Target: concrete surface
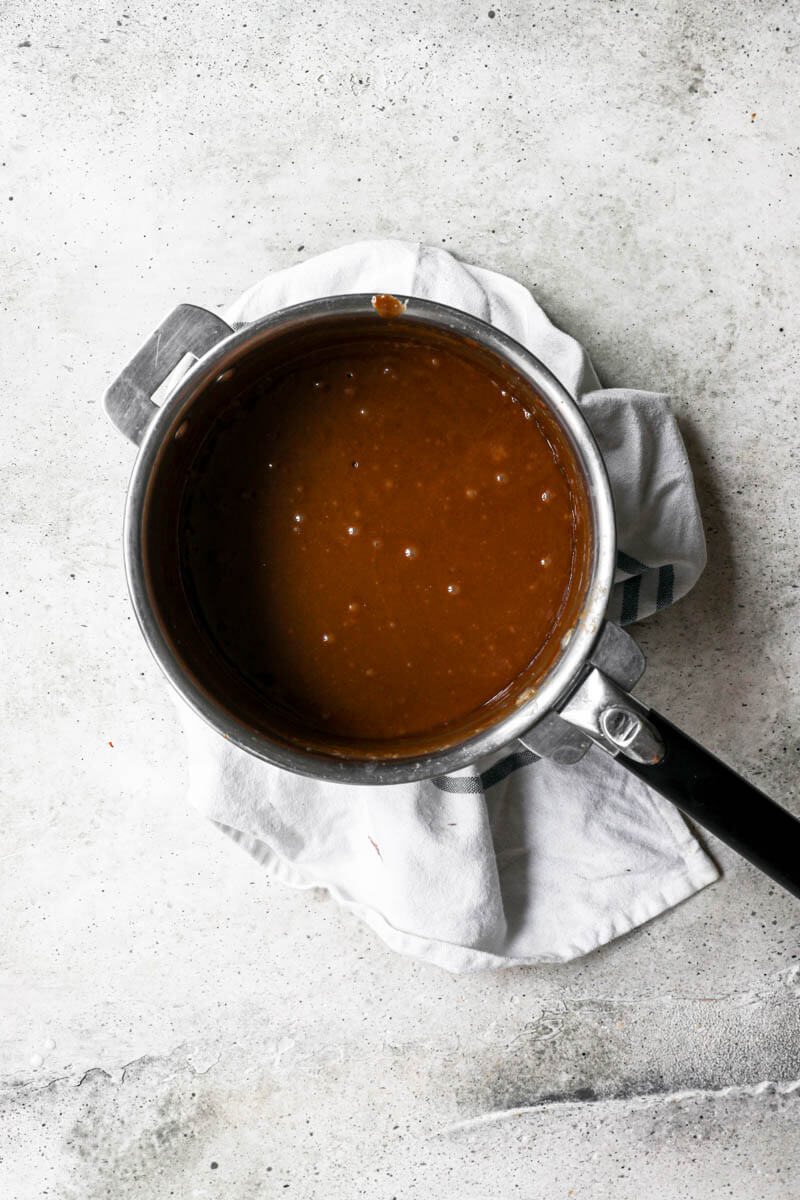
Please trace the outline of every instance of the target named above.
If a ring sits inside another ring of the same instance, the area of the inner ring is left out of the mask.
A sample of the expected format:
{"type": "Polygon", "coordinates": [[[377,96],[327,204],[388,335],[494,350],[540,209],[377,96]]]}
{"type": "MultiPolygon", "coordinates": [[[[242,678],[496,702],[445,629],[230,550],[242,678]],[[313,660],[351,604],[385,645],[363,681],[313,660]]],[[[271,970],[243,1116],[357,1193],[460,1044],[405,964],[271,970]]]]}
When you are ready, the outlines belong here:
{"type": "Polygon", "coordinates": [[[103,420],[97,400],[109,377],[165,311],[182,299],[220,308],[265,271],[361,236],[390,235],[427,241],[516,276],[589,347],[604,381],[672,391],[696,470],[711,550],[707,575],[689,599],[639,630],[650,661],[647,696],[799,812],[797,325],[798,14],[790,3],[495,4],[456,0],[302,4],[264,0],[248,6],[6,0],[0,12],[2,92],[2,505],[2,961],[0,1193],[4,1198],[345,1197],[782,1197],[797,1195],[800,1046],[799,906],[719,846],[724,881],[667,916],[591,958],[567,966],[461,979],[397,958],[323,896],[284,891],[185,806],[185,756],[172,705],[132,621],[120,566],[120,520],[132,452],[103,420]]]}

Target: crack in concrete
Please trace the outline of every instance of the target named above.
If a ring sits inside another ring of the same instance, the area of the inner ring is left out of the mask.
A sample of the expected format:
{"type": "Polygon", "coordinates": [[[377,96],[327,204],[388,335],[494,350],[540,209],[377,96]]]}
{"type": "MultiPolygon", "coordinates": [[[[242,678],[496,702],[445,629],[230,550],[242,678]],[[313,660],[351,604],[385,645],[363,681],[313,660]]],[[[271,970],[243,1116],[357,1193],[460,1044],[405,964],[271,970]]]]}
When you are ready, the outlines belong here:
{"type": "MultiPolygon", "coordinates": [[[[142,1055],[115,1069],[119,1071],[119,1085],[124,1084],[129,1071],[156,1064],[168,1062],[186,1048],[186,1043],[181,1043],[177,1048],[163,1055],[142,1055]]],[[[194,1076],[199,1077],[206,1075],[219,1064],[223,1056],[222,1050],[217,1055],[208,1065],[201,1068],[195,1067],[188,1055],[178,1069],[188,1069],[194,1076]]],[[[103,1068],[97,1067],[88,1069],[77,1084],[79,1088],[88,1075],[98,1072],[113,1082],[114,1074],[103,1068]]]]}
{"type": "MultiPolygon", "coordinates": [[[[119,1086],[125,1082],[127,1073],[135,1069],[169,1062],[186,1049],[186,1043],[182,1042],[172,1050],[159,1055],[149,1054],[142,1055],[119,1066],[105,1067],[97,1065],[86,1068],[78,1078],[74,1075],[61,1075],[40,1083],[36,1082],[13,1081],[11,1086],[38,1092],[42,1092],[63,1083],[79,1088],[92,1076],[98,1076],[119,1086]]],[[[187,1057],[179,1069],[184,1068],[192,1071],[195,1076],[205,1075],[221,1061],[223,1051],[220,1051],[216,1058],[208,1066],[201,1069],[195,1068],[187,1057]]]]}
{"type": "Polygon", "coordinates": [[[485,1125],[498,1124],[506,1120],[540,1113],[552,1108],[563,1109],[569,1107],[575,1108],[597,1104],[634,1106],[644,1109],[666,1104],[697,1100],[750,1099],[765,1096],[788,1096],[800,1092],[800,1079],[779,1081],[764,1081],[750,1085],[730,1085],[717,1089],[683,1089],[672,1092],[639,1094],[626,1096],[571,1098],[567,1096],[544,1100],[537,1104],[490,1112],[456,1122],[430,1134],[428,1140],[480,1128],[485,1125]]]}
{"type": "Polygon", "coordinates": [[[113,1078],[108,1071],[100,1067],[91,1067],[83,1073],[75,1086],[79,1088],[82,1086],[89,1076],[98,1075],[102,1076],[106,1079],[110,1080],[113,1078]]]}

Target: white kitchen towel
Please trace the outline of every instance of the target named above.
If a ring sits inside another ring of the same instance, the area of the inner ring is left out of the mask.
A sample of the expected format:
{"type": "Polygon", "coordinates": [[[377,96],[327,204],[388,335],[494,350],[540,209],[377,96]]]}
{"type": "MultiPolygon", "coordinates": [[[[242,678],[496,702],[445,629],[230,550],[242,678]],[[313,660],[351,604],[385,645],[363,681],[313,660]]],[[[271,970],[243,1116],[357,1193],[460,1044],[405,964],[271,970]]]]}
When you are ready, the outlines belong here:
{"type": "MultiPolygon", "coordinates": [[[[457,774],[421,783],[388,787],[362,787],[320,783],[274,768],[235,748],[180,703],[189,744],[191,797],[195,805],[284,883],[301,888],[321,887],[367,922],[393,949],[459,971],[567,960],[586,953],[671,907],[716,879],[719,873],[674,809],[597,748],[574,767],[559,766],[513,746],[457,774]]],[[[430,298],[467,311],[500,328],[536,353],[577,400],[605,456],[616,504],[620,550],[611,616],[627,624],[684,596],[705,566],[705,544],[690,469],[666,396],[622,389],[602,390],[584,348],[553,325],[525,287],[504,276],[461,263],[443,250],[394,241],[369,241],[338,249],[271,275],[244,294],[225,316],[236,328],[283,307],[330,294],[384,292],[430,298]]]]}

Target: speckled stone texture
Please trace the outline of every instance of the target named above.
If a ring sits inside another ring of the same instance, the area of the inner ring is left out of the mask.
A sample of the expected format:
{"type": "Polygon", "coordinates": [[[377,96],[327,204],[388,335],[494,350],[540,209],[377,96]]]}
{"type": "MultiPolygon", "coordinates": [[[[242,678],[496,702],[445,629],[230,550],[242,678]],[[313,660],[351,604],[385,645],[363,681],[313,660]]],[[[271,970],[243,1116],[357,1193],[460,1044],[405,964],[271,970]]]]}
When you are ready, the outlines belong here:
{"type": "Polygon", "coordinates": [[[589,959],[565,966],[457,979],[396,957],[322,895],[285,891],[186,808],[184,748],[173,708],[133,622],[121,569],[120,524],[132,452],[100,414],[103,386],[168,309],[183,299],[219,309],[265,272],[358,237],[385,235],[426,241],[519,278],[590,350],[604,383],[670,391],[693,460],[709,539],[709,569],[694,594],[638,631],[651,663],[641,693],[797,812],[799,739],[797,303],[798,13],[791,3],[481,4],[458,0],[379,3],[121,4],[5,0],[0,16],[3,112],[0,377],[3,381],[2,698],[2,970],[0,1192],[4,1200],[189,1197],[579,1197],[752,1198],[796,1195],[800,1014],[799,905],[715,843],[726,877],[690,903],[589,959]]]}

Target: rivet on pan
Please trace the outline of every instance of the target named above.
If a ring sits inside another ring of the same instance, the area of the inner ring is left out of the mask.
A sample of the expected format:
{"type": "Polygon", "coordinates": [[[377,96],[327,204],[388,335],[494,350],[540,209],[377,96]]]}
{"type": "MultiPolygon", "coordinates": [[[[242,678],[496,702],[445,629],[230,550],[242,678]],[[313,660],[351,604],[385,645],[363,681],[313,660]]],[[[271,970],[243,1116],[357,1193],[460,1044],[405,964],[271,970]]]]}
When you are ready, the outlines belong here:
{"type": "Polygon", "coordinates": [[[188,420],[184,420],[175,432],[174,436],[174,440],[180,440],[187,432],[189,423],[188,420]]]}
{"type": "Polygon", "coordinates": [[[222,383],[233,377],[235,373],[235,368],[230,368],[219,375],[216,380],[216,383],[222,383]]]}
{"type": "Polygon", "coordinates": [[[554,749],[551,753],[550,757],[556,762],[562,765],[571,765],[578,762],[583,756],[584,748],[582,747],[567,745],[563,745],[554,749]]]}

